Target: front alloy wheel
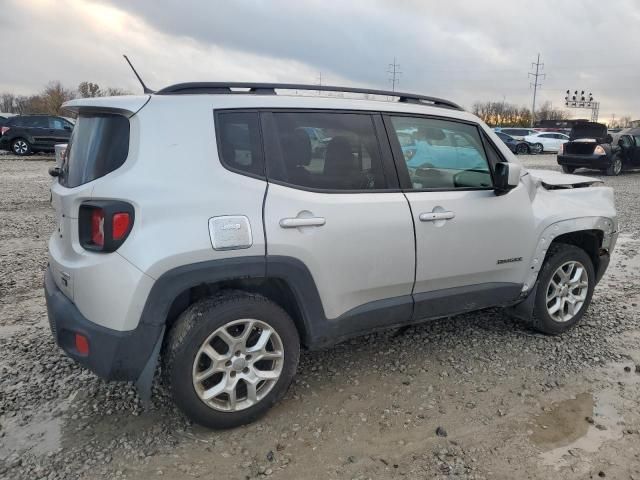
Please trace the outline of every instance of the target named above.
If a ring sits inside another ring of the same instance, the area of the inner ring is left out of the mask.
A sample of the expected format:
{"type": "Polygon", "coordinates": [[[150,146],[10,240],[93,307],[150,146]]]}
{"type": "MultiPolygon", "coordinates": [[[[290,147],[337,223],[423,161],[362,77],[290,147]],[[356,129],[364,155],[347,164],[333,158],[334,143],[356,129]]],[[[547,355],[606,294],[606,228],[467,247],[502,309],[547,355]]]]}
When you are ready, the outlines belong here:
{"type": "Polygon", "coordinates": [[[539,273],[535,294],[534,311],[531,319],[533,328],[548,334],[555,335],[565,332],[574,326],[584,315],[590,303],[594,288],[596,275],[591,258],[584,250],[574,245],[559,243],[553,243],[549,249],[542,268],[539,273]]]}
{"type": "Polygon", "coordinates": [[[589,283],[586,269],[579,261],[571,261],[559,266],[552,276],[548,284],[546,300],[548,313],[555,321],[560,322],[570,321],[583,306],[587,296],[589,283]]]}
{"type": "Polygon", "coordinates": [[[621,158],[619,157],[614,157],[610,166],[606,171],[607,175],[611,176],[615,176],[619,175],[622,171],[622,167],[623,167],[621,158]]]}

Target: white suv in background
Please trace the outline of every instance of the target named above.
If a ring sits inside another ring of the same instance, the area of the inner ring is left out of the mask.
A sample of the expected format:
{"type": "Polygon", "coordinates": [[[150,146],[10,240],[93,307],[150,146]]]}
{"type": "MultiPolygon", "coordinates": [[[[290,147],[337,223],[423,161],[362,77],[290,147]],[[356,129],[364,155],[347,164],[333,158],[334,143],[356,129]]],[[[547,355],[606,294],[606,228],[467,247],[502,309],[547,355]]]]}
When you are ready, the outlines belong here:
{"type": "Polygon", "coordinates": [[[62,167],[53,167],[52,197],[59,225],[49,241],[50,259],[44,282],[51,329],[59,346],[70,356],[105,379],[136,381],[142,395],[148,395],[158,358],[176,403],[196,423],[215,428],[234,427],[257,419],[284,395],[296,371],[301,346],[310,349],[325,347],[353,336],[488,307],[503,306],[544,333],[561,334],[579,321],[590,303],[593,290],[606,269],[618,235],[612,189],[597,185],[599,180],[551,172],[526,171],[484,122],[449,101],[405,93],[298,85],[195,83],[171,86],[150,95],[77,99],[64,105],[79,116],[62,167]],[[340,91],[358,99],[286,94],[291,91],[340,91]],[[168,127],[167,118],[184,118],[168,127]]]}

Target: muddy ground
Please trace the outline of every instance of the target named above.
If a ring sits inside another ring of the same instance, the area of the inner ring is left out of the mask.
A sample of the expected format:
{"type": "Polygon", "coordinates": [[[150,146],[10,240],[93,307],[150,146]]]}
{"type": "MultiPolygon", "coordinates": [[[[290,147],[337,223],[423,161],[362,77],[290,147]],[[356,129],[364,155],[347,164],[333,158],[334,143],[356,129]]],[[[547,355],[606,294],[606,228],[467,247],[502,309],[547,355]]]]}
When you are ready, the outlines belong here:
{"type": "MultiPolygon", "coordinates": [[[[360,338],[324,351],[303,353],[297,377],[286,398],[261,421],[232,431],[212,432],[190,424],[171,404],[161,385],[154,387],[153,405],[143,408],[131,384],[107,384],[68,360],[56,347],[49,332],[41,286],[46,260],[46,241],[55,224],[49,202],[47,170],[53,163],[41,157],[25,160],[0,155],[0,479],[189,478],[373,479],[384,478],[531,479],[583,479],[587,478],[640,479],[640,219],[640,172],[603,180],[615,189],[622,233],[610,269],[596,290],[591,308],[579,326],[561,337],[552,338],[539,335],[495,309],[360,338]]],[[[554,155],[520,157],[527,167],[557,169],[554,155]]]]}

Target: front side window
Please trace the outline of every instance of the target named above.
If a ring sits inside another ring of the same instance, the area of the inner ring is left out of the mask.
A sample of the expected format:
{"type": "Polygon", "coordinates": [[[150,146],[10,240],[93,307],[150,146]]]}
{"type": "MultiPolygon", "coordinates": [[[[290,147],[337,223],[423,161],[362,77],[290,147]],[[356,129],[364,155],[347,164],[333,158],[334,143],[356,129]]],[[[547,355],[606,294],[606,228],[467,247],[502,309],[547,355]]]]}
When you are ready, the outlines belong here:
{"type": "Polygon", "coordinates": [[[640,135],[634,135],[635,142],[636,146],[640,147],[640,135]]]}
{"type": "Polygon", "coordinates": [[[633,144],[631,137],[625,135],[620,137],[620,142],[622,147],[627,148],[632,146],[633,144]]]}
{"type": "Polygon", "coordinates": [[[415,151],[409,160],[404,154],[405,163],[413,189],[492,188],[492,180],[489,165],[480,135],[476,126],[462,123],[436,119],[408,117],[391,117],[391,123],[398,138],[402,135],[411,134],[415,147],[415,151]]]}
{"type": "Polygon", "coordinates": [[[230,169],[256,176],[264,176],[264,164],[258,112],[220,112],[217,117],[218,152],[222,163],[230,169]]]}
{"type": "Polygon", "coordinates": [[[372,116],[365,114],[310,112],[300,112],[292,113],[278,112],[273,114],[274,151],[268,159],[268,174],[270,179],[309,189],[356,191],[382,189],[386,187],[382,166],[380,149],[375,131],[372,116]]]}
{"type": "Polygon", "coordinates": [[[49,120],[49,127],[50,129],[63,130],[65,126],[69,126],[68,122],[66,122],[62,119],[54,117],[50,117],[49,120]]]}

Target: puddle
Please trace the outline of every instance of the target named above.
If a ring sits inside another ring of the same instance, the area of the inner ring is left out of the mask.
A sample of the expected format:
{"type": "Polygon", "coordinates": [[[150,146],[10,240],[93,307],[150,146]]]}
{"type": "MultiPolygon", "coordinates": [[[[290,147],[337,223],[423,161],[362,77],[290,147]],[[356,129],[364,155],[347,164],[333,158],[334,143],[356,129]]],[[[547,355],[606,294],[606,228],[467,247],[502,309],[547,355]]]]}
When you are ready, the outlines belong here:
{"type": "Polygon", "coordinates": [[[615,407],[614,403],[618,396],[613,390],[605,390],[595,395],[585,393],[578,395],[574,398],[556,403],[546,408],[544,412],[533,419],[533,426],[530,438],[533,444],[543,450],[541,456],[543,464],[557,468],[568,466],[568,462],[563,458],[567,455],[579,456],[581,452],[593,453],[599,450],[604,442],[621,438],[623,428],[620,424],[622,420],[615,407]],[[592,419],[593,423],[588,422],[587,417],[592,419]]]}
{"type": "Polygon", "coordinates": [[[19,332],[25,328],[24,325],[19,324],[16,324],[12,325],[0,325],[0,338],[7,338],[19,332]]]}
{"type": "Polygon", "coordinates": [[[0,440],[0,459],[9,457],[11,454],[27,452],[37,455],[43,455],[57,450],[61,447],[62,431],[64,423],[63,416],[69,407],[75,396],[74,394],[51,410],[42,409],[26,421],[18,415],[8,418],[0,417],[0,422],[4,435],[0,440]]]}

